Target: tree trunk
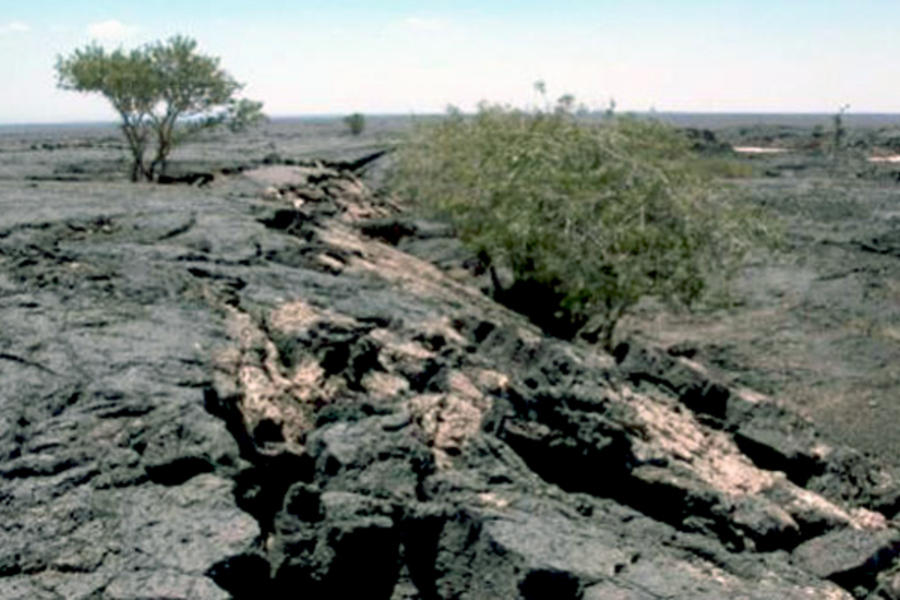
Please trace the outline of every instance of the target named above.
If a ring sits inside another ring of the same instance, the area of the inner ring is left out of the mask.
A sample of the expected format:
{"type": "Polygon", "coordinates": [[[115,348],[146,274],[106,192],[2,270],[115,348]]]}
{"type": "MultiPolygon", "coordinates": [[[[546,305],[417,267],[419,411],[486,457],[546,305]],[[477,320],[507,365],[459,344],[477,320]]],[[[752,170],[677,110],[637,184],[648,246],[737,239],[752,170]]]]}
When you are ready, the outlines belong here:
{"type": "Polygon", "coordinates": [[[135,183],[139,182],[145,179],[148,174],[144,162],[146,147],[146,136],[142,134],[139,128],[131,123],[126,115],[122,112],[123,123],[121,127],[129,146],[132,156],[131,181],[135,183]]]}
{"type": "Polygon", "coordinates": [[[149,180],[156,180],[160,176],[165,174],[167,167],[168,157],[174,145],[174,130],[177,113],[169,111],[161,121],[157,121],[154,125],[156,132],[157,146],[155,155],[150,165],[149,180]]]}
{"type": "Polygon", "coordinates": [[[163,139],[161,135],[156,154],[150,165],[150,169],[148,175],[148,180],[155,180],[160,176],[165,174],[167,167],[167,157],[171,150],[171,144],[163,139]]]}
{"type": "Polygon", "coordinates": [[[133,160],[131,172],[131,182],[137,183],[147,178],[148,174],[144,165],[144,160],[143,151],[133,150],[133,160]]]}
{"type": "Polygon", "coordinates": [[[161,176],[165,174],[167,166],[167,160],[163,157],[158,156],[151,163],[148,175],[148,180],[157,180],[161,176]]]}

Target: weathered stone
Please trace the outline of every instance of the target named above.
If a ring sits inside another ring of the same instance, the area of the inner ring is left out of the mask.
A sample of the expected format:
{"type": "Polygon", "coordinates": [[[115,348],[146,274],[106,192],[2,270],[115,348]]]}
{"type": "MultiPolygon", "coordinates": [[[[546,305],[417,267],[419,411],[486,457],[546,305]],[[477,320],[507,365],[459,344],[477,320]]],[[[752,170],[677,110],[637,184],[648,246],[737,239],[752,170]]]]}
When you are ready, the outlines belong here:
{"type": "Polygon", "coordinates": [[[209,188],[140,188],[112,185],[73,199],[73,187],[49,187],[27,209],[17,191],[0,196],[0,496],[0,600],[27,598],[195,598],[308,597],[425,598],[623,598],[849,598],[846,588],[888,594],[897,542],[885,516],[898,505],[894,476],[856,453],[824,444],[810,426],[767,399],[725,386],[681,349],[666,351],[633,345],[612,357],[591,347],[554,340],[483,293],[484,268],[441,224],[406,220],[349,173],[355,162],[267,166],[217,180],[209,188]]]}
{"type": "Polygon", "coordinates": [[[852,528],[846,528],[833,531],[808,541],[796,548],[792,554],[795,564],[819,577],[832,580],[851,590],[860,587],[871,589],[879,572],[887,570],[900,554],[900,532],[894,529],[890,529],[874,532],[852,528]]]}

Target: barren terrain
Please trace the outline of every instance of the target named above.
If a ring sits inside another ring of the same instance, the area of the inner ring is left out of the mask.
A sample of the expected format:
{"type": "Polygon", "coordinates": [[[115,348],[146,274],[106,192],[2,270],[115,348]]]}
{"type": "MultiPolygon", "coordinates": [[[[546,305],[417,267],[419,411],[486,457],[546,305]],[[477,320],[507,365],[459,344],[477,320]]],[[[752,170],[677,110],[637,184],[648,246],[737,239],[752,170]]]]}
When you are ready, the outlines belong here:
{"type": "Polygon", "coordinates": [[[526,319],[491,300],[491,285],[445,223],[411,212],[378,191],[389,155],[364,165],[358,160],[395,144],[410,120],[372,118],[363,136],[349,137],[339,120],[276,121],[243,137],[214,136],[175,151],[172,173],[209,172],[215,177],[207,186],[128,184],[122,145],[112,127],[3,128],[0,138],[0,600],[81,598],[94,600],[360,597],[391,600],[750,598],[755,599],[900,599],[900,435],[895,425],[900,414],[900,185],[890,163],[870,163],[865,157],[892,149],[893,131],[878,125],[852,132],[846,151],[833,156],[804,125],[720,124],[706,136],[709,152],[750,165],[749,175],[730,180],[749,202],[767,207],[784,221],[785,245],[778,254],[759,253],[740,275],[730,302],[679,313],[647,301],[623,326],[615,353],[547,337],[526,319]],[[733,156],[727,146],[784,147],[786,152],[733,156]]]}

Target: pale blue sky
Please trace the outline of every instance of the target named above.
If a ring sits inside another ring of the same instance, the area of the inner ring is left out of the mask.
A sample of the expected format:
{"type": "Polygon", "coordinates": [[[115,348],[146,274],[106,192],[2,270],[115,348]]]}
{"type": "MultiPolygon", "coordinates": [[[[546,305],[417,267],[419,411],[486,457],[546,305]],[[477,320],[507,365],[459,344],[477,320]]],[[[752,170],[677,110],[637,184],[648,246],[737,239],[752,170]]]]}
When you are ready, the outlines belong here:
{"type": "Polygon", "coordinates": [[[441,111],[449,102],[469,111],[481,98],[522,104],[534,101],[532,82],[543,78],[553,96],[569,92],[592,107],[602,108],[612,96],[624,110],[759,112],[831,112],[848,102],[852,112],[900,112],[900,3],[896,0],[791,0],[479,1],[223,0],[208,1],[0,0],[0,123],[114,120],[115,116],[102,99],[55,89],[54,58],[96,38],[108,45],[130,47],[178,33],[195,36],[204,51],[222,57],[223,66],[246,85],[246,96],[264,101],[269,115],[338,114],[353,112],[423,113],[441,111]]]}

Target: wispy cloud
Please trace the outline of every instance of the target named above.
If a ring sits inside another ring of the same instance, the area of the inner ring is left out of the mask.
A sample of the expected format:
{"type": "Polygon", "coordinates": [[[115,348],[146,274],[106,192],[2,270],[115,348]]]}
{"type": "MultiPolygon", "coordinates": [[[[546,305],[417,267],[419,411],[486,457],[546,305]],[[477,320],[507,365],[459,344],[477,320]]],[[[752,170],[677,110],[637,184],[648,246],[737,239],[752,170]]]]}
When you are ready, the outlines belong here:
{"type": "Polygon", "coordinates": [[[30,26],[23,22],[19,21],[12,21],[4,24],[0,24],[0,35],[5,34],[25,33],[31,30],[30,26]]]}
{"type": "Polygon", "coordinates": [[[131,37],[137,33],[138,27],[127,25],[115,19],[88,24],[87,31],[91,38],[101,41],[107,41],[112,42],[121,41],[131,37]]]}
{"type": "Polygon", "coordinates": [[[446,28],[446,24],[443,20],[435,18],[428,18],[416,16],[411,16],[404,19],[402,23],[406,28],[417,31],[421,31],[432,32],[444,30],[446,28]]]}

